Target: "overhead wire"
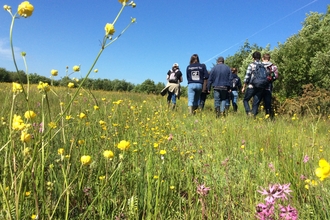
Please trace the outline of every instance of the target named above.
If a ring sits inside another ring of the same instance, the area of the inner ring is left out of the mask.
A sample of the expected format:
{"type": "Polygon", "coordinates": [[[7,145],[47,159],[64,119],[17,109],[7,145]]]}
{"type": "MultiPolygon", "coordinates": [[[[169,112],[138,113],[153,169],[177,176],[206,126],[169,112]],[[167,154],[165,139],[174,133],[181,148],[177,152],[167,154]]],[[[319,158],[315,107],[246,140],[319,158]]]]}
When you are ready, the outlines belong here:
{"type": "Polygon", "coordinates": [[[254,36],[268,28],[283,20],[288,17],[310,5],[318,1],[319,0],[313,0],[307,4],[297,9],[281,18],[259,30],[254,33],[243,40],[240,41],[227,48],[219,53],[213,56],[207,60],[202,63],[207,63],[215,58],[219,56],[223,53],[240,44],[245,41],[245,40],[250,38],[254,36]]]}

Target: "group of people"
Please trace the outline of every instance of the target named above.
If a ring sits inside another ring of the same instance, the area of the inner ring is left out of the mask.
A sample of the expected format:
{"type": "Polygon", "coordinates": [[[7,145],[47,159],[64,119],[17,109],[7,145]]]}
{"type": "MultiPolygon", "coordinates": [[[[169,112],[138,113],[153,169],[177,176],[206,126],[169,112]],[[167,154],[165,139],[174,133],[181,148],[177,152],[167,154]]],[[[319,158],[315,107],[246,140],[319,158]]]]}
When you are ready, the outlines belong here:
{"type": "MultiPolygon", "coordinates": [[[[261,53],[257,51],[252,54],[253,62],[250,63],[247,69],[243,82],[243,87],[240,79],[237,74],[237,68],[231,68],[224,63],[224,58],[220,56],[217,60],[217,64],[208,72],[205,64],[200,63],[198,54],[193,54],[190,59],[190,62],[186,69],[186,77],[188,84],[188,108],[190,114],[194,114],[198,108],[203,109],[207,95],[210,94],[211,89],[213,88],[216,117],[225,116],[231,104],[232,104],[234,113],[238,108],[237,102],[239,90],[245,93],[243,100],[244,107],[247,115],[251,115],[256,116],[258,113],[258,108],[261,100],[264,100],[266,114],[273,118],[273,112],[271,106],[272,91],[273,85],[273,81],[278,78],[278,74],[277,67],[270,62],[270,54],[264,54],[261,61],[261,53]],[[255,83],[257,75],[257,70],[261,65],[267,73],[267,82],[262,86],[260,86],[255,83]],[[251,110],[249,102],[253,97],[252,112],[251,110]]],[[[176,105],[176,100],[180,95],[180,84],[183,80],[183,75],[177,63],[174,63],[172,67],[167,74],[167,79],[168,83],[161,93],[163,95],[167,94],[167,101],[169,108],[175,109],[176,105]]]]}

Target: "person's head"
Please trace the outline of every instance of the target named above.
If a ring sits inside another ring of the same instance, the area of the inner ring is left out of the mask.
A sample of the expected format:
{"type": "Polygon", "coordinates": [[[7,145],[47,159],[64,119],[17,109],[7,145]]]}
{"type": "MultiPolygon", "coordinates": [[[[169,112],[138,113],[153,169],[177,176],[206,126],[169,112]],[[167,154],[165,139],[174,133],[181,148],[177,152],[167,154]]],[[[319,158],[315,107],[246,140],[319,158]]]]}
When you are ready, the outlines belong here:
{"type": "Polygon", "coordinates": [[[233,74],[237,74],[237,68],[233,67],[232,69],[231,67],[231,71],[233,74]]]}
{"type": "Polygon", "coordinates": [[[217,60],[217,63],[220,64],[222,63],[223,65],[224,61],[224,58],[220,56],[217,60]]]}
{"type": "Polygon", "coordinates": [[[256,60],[260,60],[261,58],[261,53],[259,51],[255,51],[252,55],[253,59],[256,60]]]}
{"type": "Polygon", "coordinates": [[[174,63],[172,67],[173,70],[179,69],[179,64],[178,63],[174,63]]]}
{"type": "Polygon", "coordinates": [[[267,53],[263,55],[263,60],[266,61],[270,61],[271,56],[269,55],[271,54],[267,53]]]}
{"type": "Polygon", "coordinates": [[[190,64],[196,63],[200,63],[199,58],[200,57],[196,54],[193,54],[190,59],[190,64]]]}

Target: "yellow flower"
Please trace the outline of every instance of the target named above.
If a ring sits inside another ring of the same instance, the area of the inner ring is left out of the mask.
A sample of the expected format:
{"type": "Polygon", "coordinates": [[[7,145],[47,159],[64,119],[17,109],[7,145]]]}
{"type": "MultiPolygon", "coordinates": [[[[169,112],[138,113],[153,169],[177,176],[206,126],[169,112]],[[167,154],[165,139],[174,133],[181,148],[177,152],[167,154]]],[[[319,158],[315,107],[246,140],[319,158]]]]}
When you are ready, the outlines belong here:
{"type": "Polygon", "coordinates": [[[99,180],[104,180],[105,178],[105,176],[99,176],[99,180]]]}
{"type": "Polygon", "coordinates": [[[166,153],[166,150],[160,150],[160,154],[163,155],[167,154],[166,153]]]}
{"type": "Polygon", "coordinates": [[[110,150],[106,150],[103,152],[103,156],[108,159],[112,159],[114,157],[114,153],[110,150]]]}
{"type": "Polygon", "coordinates": [[[47,124],[49,125],[48,126],[53,129],[55,129],[57,126],[55,122],[51,122],[47,124]]]}
{"type": "Polygon", "coordinates": [[[155,143],[153,144],[154,148],[158,148],[159,146],[159,144],[157,143],[155,143]]]}
{"type": "Polygon", "coordinates": [[[48,83],[39,82],[38,86],[37,87],[40,93],[41,92],[47,92],[51,89],[50,88],[48,83]]]}
{"type": "Polygon", "coordinates": [[[174,186],[170,186],[170,189],[173,190],[176,188],[174,186]]]}
{"type": "Polygon", "coordinates": [[[126,4],[129,0],[117,0],[122,4],[126,4]]]}
{"type": "Polygon", "coordinates": [[[25,118],[28,119],[32,119],[36,117],[36,114],[32,111],[26,111],[24,115],[25,118]]]}
{"type": "Polygon", "coordinates": [[[23,121],[21,117],[22,116],[19,116],[15,114],[13,118],[12,127],[13,130],[23,130],[26,126],[23,121]]]}
{"type": "Polygon", "coordinates": [[[98,69],[94,69],[94,72],[97,73],[98,71],[98,69]]]}
{"type": "Polygon", "coordinates": [[[25,194],[26,197],[30,196],[31,192],[32,191],[26,191],[25,194]]]}
{"type": "Polygon", "coordinates": [[[21,84],[13,82],[13,86],[12,89],[13,93],[17,93],[15,94],[23,92],[23,89],[21,84]]]}
{"type": "Polygon", "coordinates": [[[115,29],[113,24],[109,23],[108,22],[105,26],[105,34],[108,35],[113,35],[115,33],[115,29]]]}
{"type": "Polygon", "coordinates": [[[64,153],[64,148],[59,148],[58,150],[58,154],[61,155],[65,154],[64,153]]]}
{"type": "Polygon", "coordinates": [[[326,178],[330,176],[330,164],[324,159],[320,159],[319,162],[319,169],[318,167],[315,171],[316,176],[320,178],[321,182],[322,181],[326,178]]]}
{"type": "Polygon", "coordinates": [[[121,141],[120,142],[117,146],[120,150],[128,150],[130,146],[130,142],[123,140],[121,141]]]}
{"type": "Polygon", "coordinates": [[[154,178],[155,179],[159,179],[159,176],[155,175],[154,178]]]}
{"type": "Polygon", "coordinates": [[[53,76],[57,76],[58,74],[58,70],[52,69],[51,72],[52,77],[53,76]]]}
{"type": "Polygon", "coordinates": [[[27,17],[31,16],[34,10],[34,9],[33,5],[28,2],[29,1],[25,1],[21,3],[18,7],[18,14],[23,17],[27,18],[27,17]]]}
{"type": "Polygon", "coordinates": [[[99,106],[95,105],[94,106],[94,110],[99,110],[99,106]]]}
{"type": "Polygon", "coordinates": [[[91,156],[87,155],[83,155],[80,160],[83,166],[84,165],[89,165],[92,161],[91,156]]]}
{"type": "Polygon", "coordinates": [[[31,139],[31,134],[26,133],[28,132],[22,131],[21,136],[21,141],[26,143],[30,141],[31,139]]]}
{"type": "Polygon", "coordinates": [[[80,113],[79,118],[82,119],[86,118],[86,114],[84,113],[80,113]]]}
{"type": "Polygon", "coordinates": [[[79,72],[80,70],[80,66],[76,65],[74,67],[73,65],[73,69],[75,72],[79,72]]]}
{"type": "Polygon", "coordinates": [[[23,150],[23,155],[25,156],[29,156],[31,151],[31,148],[27,147],[26,146],[23,150]]]}
{"type": "Polygon", "coordinates": [[[71,82],[69,83],[68,84],[69,89],[70,88],[74,88],[75,84],[71,82]]]}
{"type": "Polygon", "coordinates": [[[72,119],[72,116],[71,115],[67,115],[66,118],[66,120],[68,120],[72,119]]]}
{"type": "Polygon", "coordinates": [[[106,101],[106,98],[103,98],[100,100],[105,101],[106,101]]]}
{"type": "Polygon", "coordinates": [[[33,214],[31,217],[31,219],[37,219],[37,215],[33,214]]]}

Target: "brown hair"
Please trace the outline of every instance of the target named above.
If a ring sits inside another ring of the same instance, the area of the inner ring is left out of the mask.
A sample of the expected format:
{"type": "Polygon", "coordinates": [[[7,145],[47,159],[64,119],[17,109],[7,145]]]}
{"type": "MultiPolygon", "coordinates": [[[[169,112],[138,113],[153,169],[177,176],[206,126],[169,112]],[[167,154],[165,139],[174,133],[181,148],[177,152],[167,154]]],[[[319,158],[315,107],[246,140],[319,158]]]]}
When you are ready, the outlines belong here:
{"type": "Polygon", "coordinates": [[[235,74],[237,74],[237,68],[233,67],[232,69],[231,67],[231,72],[235,74]]]}
{"type": "Polygon", "coordinates": [[[269,61],[271,57],[269,53],[267,53],[263,55],[263,59],[266,60],[268,60],[269,61]]]}
{"type": "Polygon", "coordinates": [[[200,63],[199,58],[200,57],[196,54],[193,54],[190,59],[190,64],[196,63],[200,63]]]}

